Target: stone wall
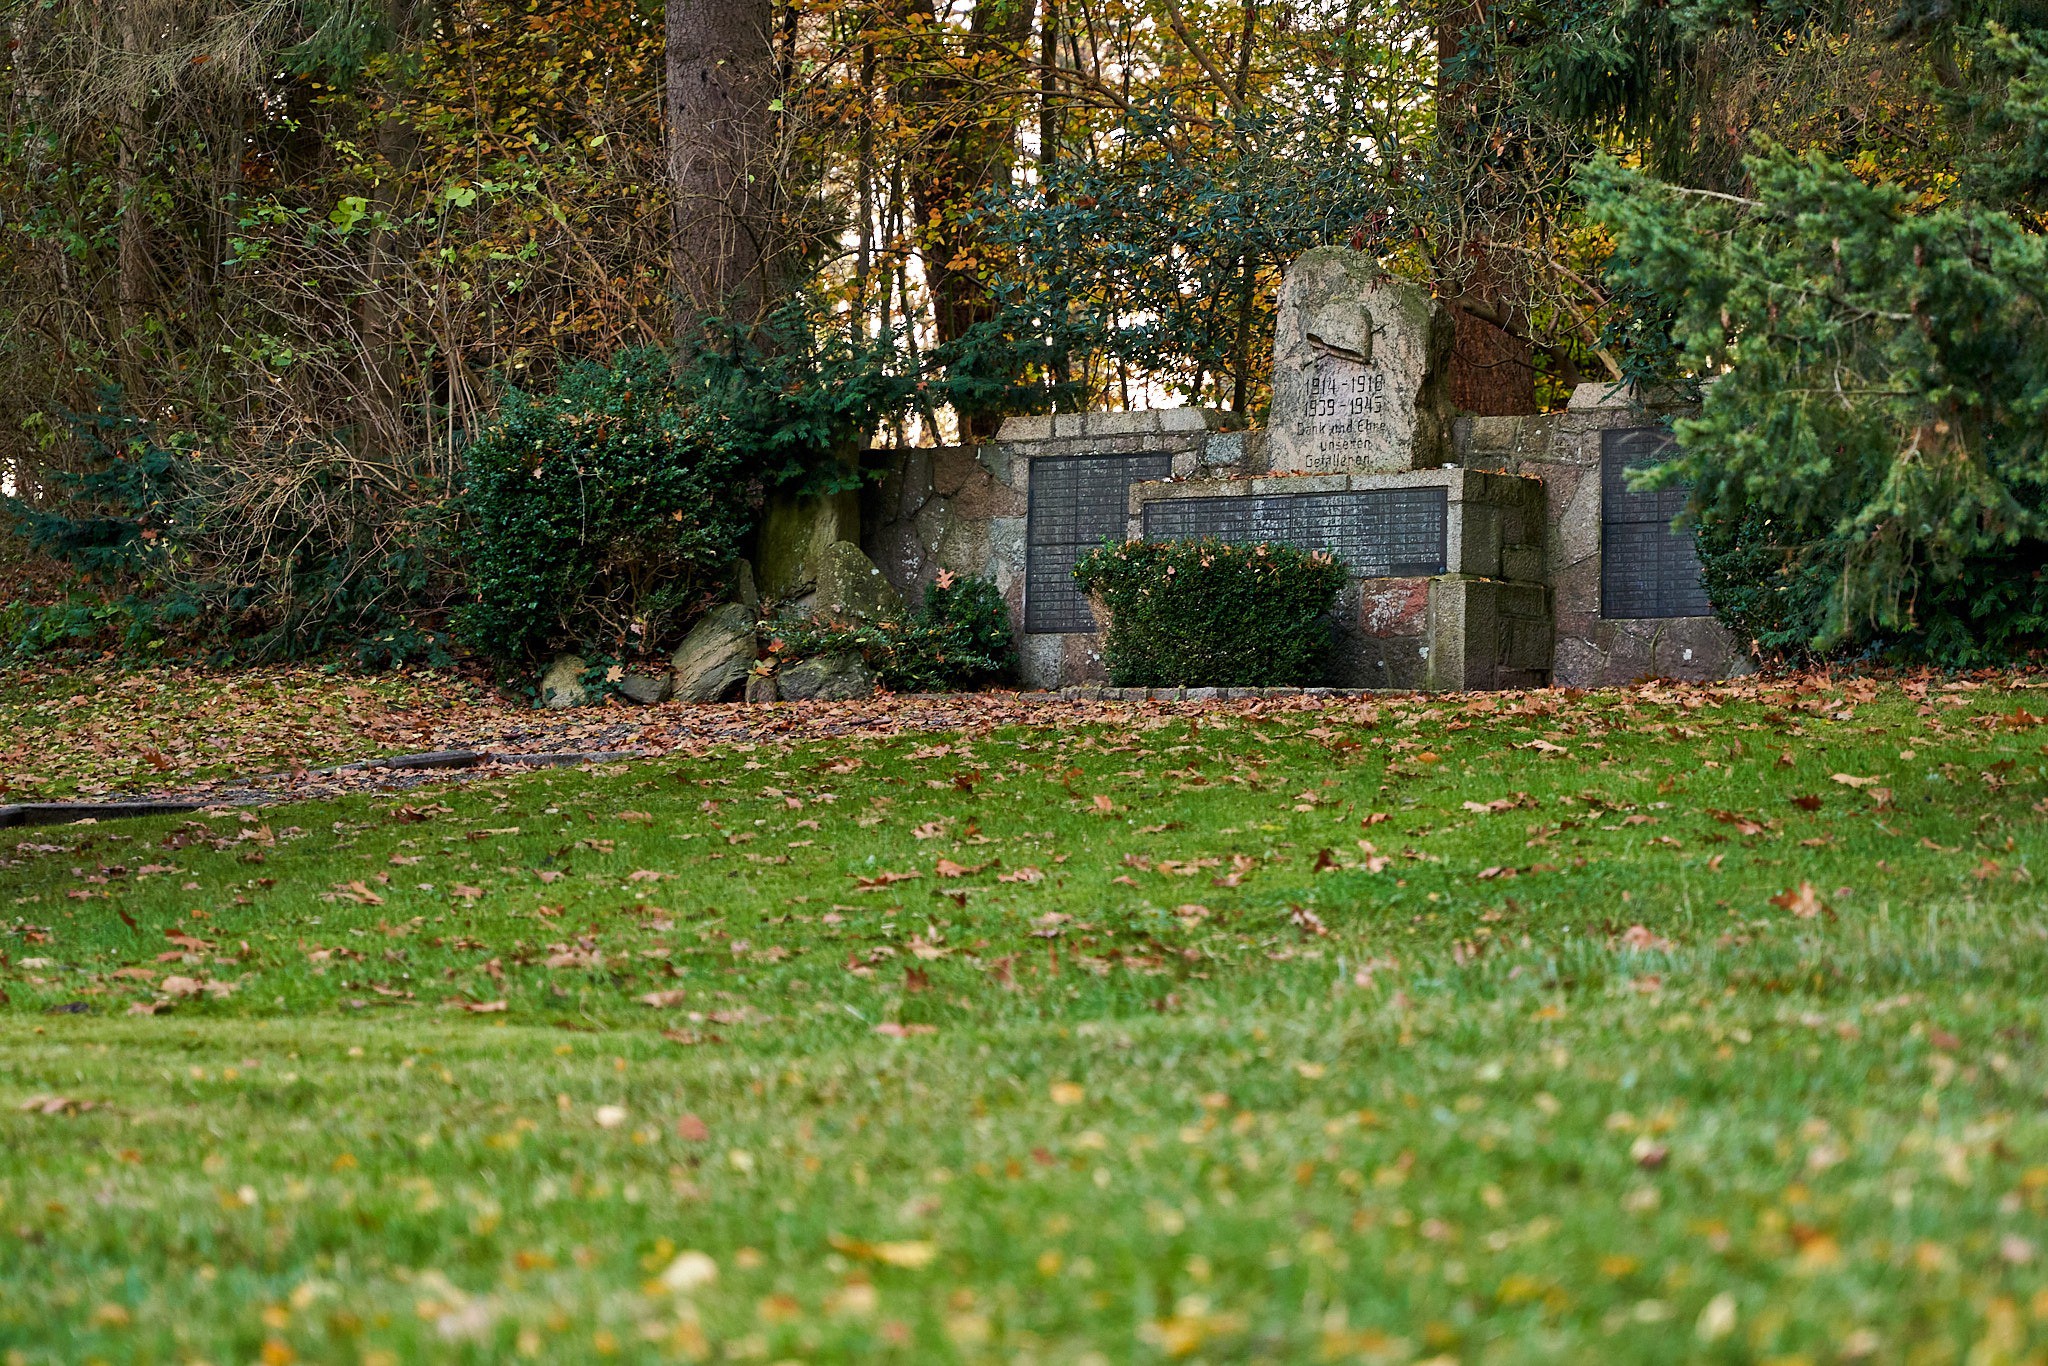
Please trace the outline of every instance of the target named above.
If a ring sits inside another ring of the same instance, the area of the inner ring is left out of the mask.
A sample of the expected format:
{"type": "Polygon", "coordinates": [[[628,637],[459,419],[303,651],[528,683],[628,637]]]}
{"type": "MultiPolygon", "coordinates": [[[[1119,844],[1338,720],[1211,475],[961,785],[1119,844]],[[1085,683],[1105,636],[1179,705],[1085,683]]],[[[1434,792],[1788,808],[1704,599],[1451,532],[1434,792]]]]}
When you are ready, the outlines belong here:
{"type": "Polygon", "coordinates": [[[1555,620],[1554,683],[1574,687],[1612,686],[1651,676],[1708,680],[1748,673],[1752,666],[1740,644],[1711,616],[1608,620],[1601,613],[1602,549],[1602,433],[1611,429],[1652,426],[1688,411],[1683,405],[1640,399],[1633,391],[1599,383],[1579,385],[1566,412],[1523,417],[1459,417],[1454,429],[1456,457],[1463,466],[1536,476],[1541,482],[1546,502],[1545,579],[1552,589],[1555,620]]]}
{"type": "Polygon", "coordinates": [[[1172,455],[1174,473],[1185,475],[1207,468],[1242,467],[1263,457],[1263,434],[1224,431],[1225,415],[1208,410],[1177,409],[1010,418],[992,442],[981,447],[869,451],[863,465],[881,476],[863,490],[861,508],[862,546],[907,601],[921,601],[924,586],[943,570],[992,579],[1003,594],[1016,628],[1021,680],[1027,688],[1049,688],[1105,681],[1098,636],[1091,633],[1027,634],[1023,631],[1030,461],[1046,457],[1160,452],[1172,455]]]}
{"type": "Polygon", "coordinates": [[[1711,617],[1611,620],[1601,616],[1601,432],[1656,424],[1679,410],[1583,384],[1566,412],[1525,417],[1459,417],[1454,430],[1457,467],[1392,474],[1271,475],[1264,431],[1225,431],[1223,415],[1199,409],[1010,418],[993,443],[976,448],[869,451],[863,459],[879,476],[861,494],[862,546],[908,602],[942,570],[993,579],[1003,593],[1016,623],[1023,684],[1037,689],[1104,682],[1098,634],[1023,632],[1030,464],[1046,457],[1160,452],[1171,455],[1172,479],[1133,486],[1129,531],[1138,534],[1144,504],[1154,499],[1439,485],[1451,500],[1445,575],[1352,581],[1340,605],[1339,683],[1348,686],[1445,689],[1613,685],[1652,675],[1709,680],[1749,671],[1740,645],[1711,617]]]}
{"type": "Polygon", "coordinates": [[[1540,578],[1543,559],[1543,489],[1533,478],[1450,467],[1394,473],[1243,475],[1215,466],[1192,478],[1134,484],[1130,494],[1128,536],[1141,537],[1145,505],[1163,500],[1439,488],[1446,494],[1445,574],[1427,576],[1351,579],[1336,609],[1337,643],[1333,681],[1339,686],[1440,690],[1544,686],[1551,668],[1548,593],[1540,578]]]}

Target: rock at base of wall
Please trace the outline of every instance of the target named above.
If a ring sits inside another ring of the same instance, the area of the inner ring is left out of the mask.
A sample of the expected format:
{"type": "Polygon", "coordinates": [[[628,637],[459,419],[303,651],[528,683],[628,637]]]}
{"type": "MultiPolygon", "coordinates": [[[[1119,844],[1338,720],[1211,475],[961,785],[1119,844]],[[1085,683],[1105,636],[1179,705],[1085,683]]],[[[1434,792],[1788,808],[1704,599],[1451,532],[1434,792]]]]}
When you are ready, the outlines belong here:
{"type": "Polygon", "coordinates": [[[589,667],[582,657],[564,653],[553,661],[543,675],[539,684],[540,706],[550,709],[568,709],[588,705],[589,695],[581,682],[581,676],[589,667]]]}
{"type": "Polygon", "coordinates": [[[713,610],[695,626],[672,656],[673,696],[692,702],[718,701],[740,683],[756,661],[756,611],[741,603],[730,603],[713,610]]]}
{"type": "Polygon", "coordinates": [[[872,622],[900,617],[904,608],[900,597],[874,562],[852,542],[840,541],[829,545],[819,559],[814,613],[830,619],[872,622]]]}
{"type": "Polygon", "coordinates": [[[820,656],[800,661],[783,669],[777,678],[781,699],[788,701],[830,701],[859,699],[871,696],[875,690],[875,678],[858,654],[848,652],[820,656]]]}
{"type": "Polygon", "coordinates": [[[745,702],[751,705],[774,703],[779,699],[778,683],[775,675],[750,673],[746,680],[744,696],[745,702]]]}
{"type": "Polygon", "coordinates": [[[835,542],[857,540],[859,532],[858,495],[850,491],[831,495],[804,497],[781,495],[771,499],[763,513],[757,535],[757,561],[751,566],[761,597],[777,601],[802,597],[816,585],[824,553],[835,542]]]}
{"type": "Polygon", "coordinates": [[[674,675],[669,672],[650,674],[642,672],[628,672],[619,684],[619,692],[630,701],[642,705],[653,705],[668,701],[674,690],[674,675]]]}

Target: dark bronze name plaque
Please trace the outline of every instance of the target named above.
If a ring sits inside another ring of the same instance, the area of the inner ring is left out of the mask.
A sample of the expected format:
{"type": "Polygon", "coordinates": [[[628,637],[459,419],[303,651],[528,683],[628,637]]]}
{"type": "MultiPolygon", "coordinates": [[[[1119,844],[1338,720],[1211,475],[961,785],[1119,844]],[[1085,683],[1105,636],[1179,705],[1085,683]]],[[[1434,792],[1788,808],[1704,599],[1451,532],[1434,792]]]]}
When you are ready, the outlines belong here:
{"type": "Polygon", "coordinates": [[[1684,509],[1689,491],[1682,486],[1637,492],[1628,486],[1627,471],[1669,459],[1674,442],[1668,430],[1661,427],[1611,429],[1602,433],[1602,520],[1601,615],[1610,619],[1644,619],[1711,615],[1712,611],[1705,589],[1693,533],[1673,529],[1672,522],[1684,509]]]}
{"type": "Polygon", "coordinates": [[[1026,581],[1026,631],[1032,633],[1095,632],[1094,616],[1071,576],[1077,558],[1108,540],[1122,542],[1126,537],[1129,486],[1134,482],[1165,479],[1172,471],[1170,454],[1139,454],[1040,458],[1030,462],[1026,581]]]}
{"type": "Polygon", "coordinates": [[[1152,540],[1210,537],[1235,544],[1275,543],[1328,552],[1343,562],[1355,577],[1426,577],[1447,571],[1447,492],[1441,486],[1338,492],[1158,500],[1144,506],[1144,534],[1152,540]]]}

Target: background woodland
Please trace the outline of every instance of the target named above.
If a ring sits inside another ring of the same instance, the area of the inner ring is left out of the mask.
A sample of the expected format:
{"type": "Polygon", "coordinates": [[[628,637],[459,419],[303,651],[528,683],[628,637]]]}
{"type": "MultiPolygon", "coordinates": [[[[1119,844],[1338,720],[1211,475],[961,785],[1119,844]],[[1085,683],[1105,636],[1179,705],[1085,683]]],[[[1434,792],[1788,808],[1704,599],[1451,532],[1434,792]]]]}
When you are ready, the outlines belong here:
{"type": "Polygon", "coordinates": [[[181,640],[244,655],[356,650],[385,663],[441,651],[449,610],[472,593],[462,574],[465,464],[513,393],[552,394],[570,372],[655,348],[673,356],[692,469],[716,467],[744,501],[840,478],[858,447],[975,440],[1011,412],[1189,402],[1260,418],[1279,268],[1306,246],[1342,242],[1434,287],[1459,319],[1453,395],[1473,413],[1540,412],[1588,379],[1691,383],[1727,373],[1803,299],[1811,366],[1835,366],[1836,408],[1852,415],[1791,498],[1776,455],[1742,466],[1737,428],[1782,419],[1794,451],[1829,419],[1784,408],[1789,372],[1686,445],[1705,520],[1771,584],[1751,626],[1796,648],[1925,631],[1920,584],[1953,583],[1973,556],[2038,540],[2042,397],[2043,14],[2025,4],[1437,0],[730,0],[8,0],[0,149],[0,469],[30,542],[98,592],[30,625],[44,639],[181,640]],[[1980,229],[2016,244],[1952,301],[1954,326],[2000,328],[2017,388],[1974,396],[1895,349],[1923,310],[1801,274],[1851,241],[1876,261],[1941,212],[1954,219],[1904,259],[1989,262],[1980,229]],[[1944,538],[1910,530],[1957,479],[1903,492],[1888,472],[1945,411],[1964,466],[2019,460],[1944,538]],[[1788,235],[1767,288],[1743,298],[1725,254],[1772,220],[1759,184],[1777,185],[1788,235]],[[1803,207],[1840,204],[1849,185],[1880,197],[1816,239],[1803,207]],[[1864,398],[1896,383],[1853,358],[1876,354],[1920,376],[1886,413],[1864,398]],[[1849,449],[1870,494],[1819,498],[1849,449]],[[1842,546],[1872,530],[1895,551],[1859,566],[1842,546]],[[1782,620],[1788,584],[1809,604],[1782,620]]]}

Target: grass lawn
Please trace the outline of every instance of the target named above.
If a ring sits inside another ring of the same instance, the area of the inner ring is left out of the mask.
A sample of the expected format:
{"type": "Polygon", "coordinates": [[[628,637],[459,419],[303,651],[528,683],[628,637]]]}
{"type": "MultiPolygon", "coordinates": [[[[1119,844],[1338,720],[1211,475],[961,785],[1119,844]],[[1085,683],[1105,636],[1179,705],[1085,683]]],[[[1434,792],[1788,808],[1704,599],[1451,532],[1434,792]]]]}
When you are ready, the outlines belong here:
{"type": "Polygon", "coordinates": [[[2048,922],[2035,881],[2048,780],[2039,692],[2011,685],[1863,683],[1133,710],[1129,723],[753,748],[237,814],[0,833],[0,1358],[10,1363],[551,1360],[1104,1362],[2015,1362],[2048,1360],[2048,1153],[2042,1001],[2048,922]]]}

